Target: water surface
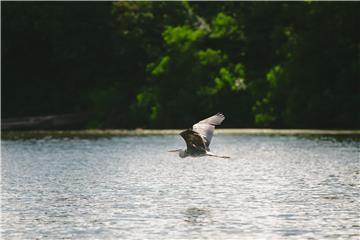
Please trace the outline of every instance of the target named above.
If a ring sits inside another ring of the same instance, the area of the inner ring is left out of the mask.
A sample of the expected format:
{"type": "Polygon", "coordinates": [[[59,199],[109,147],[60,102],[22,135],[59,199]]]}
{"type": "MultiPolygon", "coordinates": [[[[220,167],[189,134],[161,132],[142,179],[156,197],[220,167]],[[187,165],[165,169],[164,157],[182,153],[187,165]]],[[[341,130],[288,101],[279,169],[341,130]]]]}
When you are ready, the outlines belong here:
{"type": "Polygon", "coordinates": [[[5,239],[188,239],[360,239],[360,142],[351,138],[337,139],[329,137],[261,136],[219,135],[213,139],[212,151],[221,155],[230,155],[232,159],[202,158],[180,158],[175,154],[165,151],[185,146],[179,136],[137,136],[87,139],[67,138],[52,139],[2,140],[1,173],[2,177],[1,210],[2,215],[1,235],[5,239]]]}

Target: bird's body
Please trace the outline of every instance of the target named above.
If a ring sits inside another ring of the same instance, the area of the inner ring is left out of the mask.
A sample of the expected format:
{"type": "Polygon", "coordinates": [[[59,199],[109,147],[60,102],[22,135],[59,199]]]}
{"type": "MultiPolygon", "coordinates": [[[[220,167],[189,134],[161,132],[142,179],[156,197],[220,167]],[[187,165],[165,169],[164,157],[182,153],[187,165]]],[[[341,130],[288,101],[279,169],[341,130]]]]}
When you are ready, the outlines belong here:
{"type": "Polygon", "coordinates": [[[209,146],[212,139],[215,128],[215,126],[221,124],[225,118],[223,114],[219,113],[197,123],[190,129],[185,130],[180,133],[180,136],[185,140],[187,147],[185,150],[180,149],[178,150],[173,150],[169,152],[179,152],[179,156],[183,158],[188,156],[192,157],[213,156],[211,157],[230,158],[226,156],[220,156],[215,154],[211,152],[209,146]]]}

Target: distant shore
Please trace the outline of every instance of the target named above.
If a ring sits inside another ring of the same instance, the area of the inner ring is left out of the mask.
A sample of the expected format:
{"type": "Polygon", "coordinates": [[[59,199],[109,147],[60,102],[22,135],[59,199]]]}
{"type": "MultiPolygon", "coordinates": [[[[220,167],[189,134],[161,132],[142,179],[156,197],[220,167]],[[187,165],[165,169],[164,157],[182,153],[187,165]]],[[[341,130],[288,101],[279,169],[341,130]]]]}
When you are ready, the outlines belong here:
{"type": "MultiPolygon", "coordinates": [[[[178,135],[183,129],[136,129],[132,130],[120,129],[107,129],[105,130],[93,129],[87,130],[41,130],[19,131],[1,131],[1,139],[41,138],[52,137],[56,138],[69,137],[77,137],[81,138],[123,136],[140,136],[163,135],[178,135]]],[[[360,136],[360,130],[340,130],[306,129],[217,129],[215,134],[224,135],[313,135],[318,136],[322,135],[335,136],[360,136]]]]}

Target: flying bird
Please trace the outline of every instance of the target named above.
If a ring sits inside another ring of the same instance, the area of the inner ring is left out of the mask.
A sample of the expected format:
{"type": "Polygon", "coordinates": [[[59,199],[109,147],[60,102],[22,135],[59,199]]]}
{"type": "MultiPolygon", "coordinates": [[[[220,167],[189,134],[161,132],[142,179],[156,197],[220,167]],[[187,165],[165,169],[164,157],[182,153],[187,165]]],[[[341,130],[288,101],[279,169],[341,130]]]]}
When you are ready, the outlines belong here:
{"type": "Polygon", "coordinates": [[[217,114],[203,120],[193,125],[191,129],[188,129],[181,132],[180,135],[186,142],[187,148],[185,149],[170,150],[169,152],[179,152],[179,156],[182,158],[189,157],[198,157],[207,156],[223,158],[229,158],[231,157],[217,155],[211,152],[209,146],[213,136],[216,125],[220,125],[226,117],[221,113],[217,113],[217,114]]]}

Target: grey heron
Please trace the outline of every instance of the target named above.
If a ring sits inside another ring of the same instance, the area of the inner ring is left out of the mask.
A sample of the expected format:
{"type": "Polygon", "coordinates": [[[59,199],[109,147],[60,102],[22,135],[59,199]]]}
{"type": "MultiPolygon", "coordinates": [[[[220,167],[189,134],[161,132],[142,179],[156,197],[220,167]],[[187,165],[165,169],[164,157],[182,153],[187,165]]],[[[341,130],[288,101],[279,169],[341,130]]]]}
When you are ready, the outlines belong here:
{"type": "Polygon", "coordinates": [[[196,157],[209,156],[223,158],[229,158],[231,157],[217,155],[211,152],[209,146],[213,136],[216,125],[220,125],[226,117],[221,113],[217,113],[217,114],[205,119],[200,121],[192,126],[192,128],[185,130],[180,133],[180,136],[185,140],[187,148],[185,149],[170,150],[169,152],[179,152],[179,157],[184,158],[189,156],[192,157],[196,157]]]}

